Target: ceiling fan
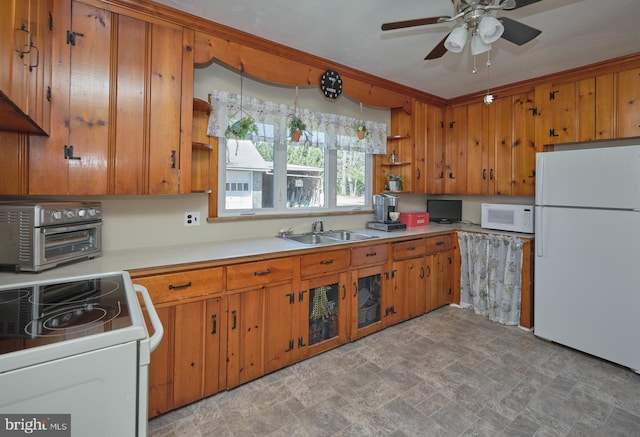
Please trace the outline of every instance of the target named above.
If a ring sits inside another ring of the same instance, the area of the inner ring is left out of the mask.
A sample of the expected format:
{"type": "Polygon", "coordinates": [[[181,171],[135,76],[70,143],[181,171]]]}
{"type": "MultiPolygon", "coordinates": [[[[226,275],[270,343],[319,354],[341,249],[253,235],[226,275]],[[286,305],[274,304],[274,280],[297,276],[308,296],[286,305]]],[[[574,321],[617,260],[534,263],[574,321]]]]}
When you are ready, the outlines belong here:
{"type": "Polygon", "coordinates": [[[471,35],[471,53],[475,55],[489,51],[492,43],[501,38],[521,46],[539,35],[541,31],[520,22],[504,17],[494,18],[495,11],[516,9],[535,3],[541,0],[451,0],[454,6],[455,15],[451,16],[432,17],[395,22],[384,23],[381,27],[382,31],[440,23],[461,21],[458,25],[440,41],[440,43],[424,58],[427,60],[439,58],[449,51],[456,53],[461,52],[465,45],[469,34],[471,35]]]}

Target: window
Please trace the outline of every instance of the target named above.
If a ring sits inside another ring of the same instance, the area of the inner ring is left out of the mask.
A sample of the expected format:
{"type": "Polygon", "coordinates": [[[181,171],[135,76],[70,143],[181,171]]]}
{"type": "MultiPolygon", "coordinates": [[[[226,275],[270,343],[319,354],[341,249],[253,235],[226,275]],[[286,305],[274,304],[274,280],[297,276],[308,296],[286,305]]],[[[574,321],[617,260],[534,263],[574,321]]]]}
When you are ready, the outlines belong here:
{"type": "Polygon", "coordinates": [[[217,91],[212,97],[213,104],[209,131],[220,138],[220,147],[225,153],[219,153],[219,199],[224,200],[218,202],[220,216],[295,213],[312,210],[347,210],[371,208],[372,164],[372,151],[380,150],[383,154],[386,141],[386,124],[366,121],[369,137],[357,139],[355,127],[356,119],[330,114],[325,114],[302,110],[300,117],[304,119],[308,127],[307,134],[297,143],[288,136],[287,120],[298,108],[250,99],[250,104],[235,108],[239,103],[237,95],[217,91]],[[229,124],[240,118],[250,114],[256,123],[258,133],[244,139],[226,138],[223,132],[229,124]],[[377,137],[372,139],[372,131],[377,137]]]}

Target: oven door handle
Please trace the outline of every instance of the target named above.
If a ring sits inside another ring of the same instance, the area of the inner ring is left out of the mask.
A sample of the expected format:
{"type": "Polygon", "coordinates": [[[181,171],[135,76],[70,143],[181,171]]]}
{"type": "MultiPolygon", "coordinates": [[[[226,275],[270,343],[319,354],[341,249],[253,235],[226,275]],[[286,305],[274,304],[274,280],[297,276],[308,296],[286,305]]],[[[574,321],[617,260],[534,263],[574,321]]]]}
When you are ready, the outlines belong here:
{"type": "Polygon", "coordinates": [[[159,344],[163,336],[164,331],[162,324],[158,315],[154,307],[151,299],[147,289],[143,286],[134,283],[134,287],[137,293],[141,294],[151,322],[152,326],[154,330],[154,334],[150,337],[149,342],[149,346],[151,352],[155,350],[159,344]]]}

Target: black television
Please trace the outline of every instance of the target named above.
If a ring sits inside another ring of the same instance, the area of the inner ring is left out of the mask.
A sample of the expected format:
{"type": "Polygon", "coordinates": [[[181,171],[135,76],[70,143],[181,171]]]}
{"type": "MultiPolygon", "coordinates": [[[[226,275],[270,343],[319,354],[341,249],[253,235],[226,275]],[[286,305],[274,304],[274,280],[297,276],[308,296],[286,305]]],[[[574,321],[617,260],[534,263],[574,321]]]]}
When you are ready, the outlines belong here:
{"type": "Polygon", "coordinates": [[[427,199],[427,211],[429,214],[429,219],[431,222],[444,223],[456,223],[461,221],[462,217],[462,200],[457,200],[427,199]]]}

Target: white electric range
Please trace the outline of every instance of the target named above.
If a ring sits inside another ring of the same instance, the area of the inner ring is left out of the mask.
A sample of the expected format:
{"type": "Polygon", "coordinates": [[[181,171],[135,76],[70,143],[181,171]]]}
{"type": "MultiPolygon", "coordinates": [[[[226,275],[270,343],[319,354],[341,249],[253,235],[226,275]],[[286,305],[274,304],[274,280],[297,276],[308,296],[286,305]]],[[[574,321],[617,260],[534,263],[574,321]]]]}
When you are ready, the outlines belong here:
{"type": "Polygon", "coordinates": [[[6,426],[21,426],[19,420],[35,420],[39,427],[54,423],[47,416],[68,415],[72,436],[146,436],[147,424],[148,370],[151,352],[159,343],[163,334],[163,329],[146,289],[133,284],[127,272],[115,272],[105,274],[81,276],[39,282],[36,276],[26,276],[35,280],[0,287],[0,385],[2,392],[0,399],[0,435],[6,426]],[[141,294],[154,331],[152,338],[148,335],[137,294],[141,294]]]}

